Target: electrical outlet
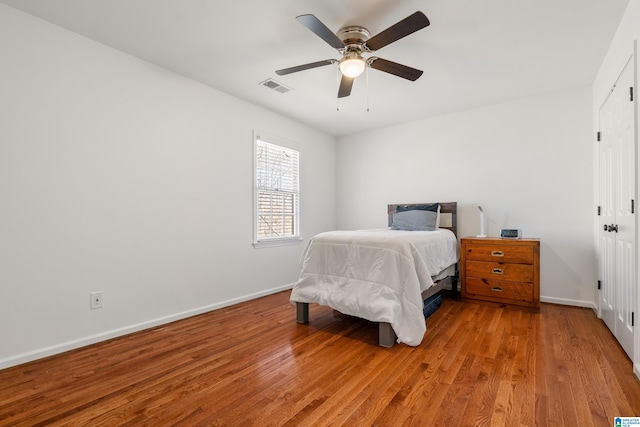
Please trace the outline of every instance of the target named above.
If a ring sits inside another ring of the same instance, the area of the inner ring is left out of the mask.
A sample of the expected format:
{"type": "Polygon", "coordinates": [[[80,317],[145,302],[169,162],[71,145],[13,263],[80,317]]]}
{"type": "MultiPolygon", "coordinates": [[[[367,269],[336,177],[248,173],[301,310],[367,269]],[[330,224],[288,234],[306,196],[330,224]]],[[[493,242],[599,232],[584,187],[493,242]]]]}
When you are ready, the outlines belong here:
{"type": "Polygon", "coordinates": [[[103,306],[103,291],[96,291],[90,293],[90,307],[91,309],[95,309],[102,308],[103,306]]]}

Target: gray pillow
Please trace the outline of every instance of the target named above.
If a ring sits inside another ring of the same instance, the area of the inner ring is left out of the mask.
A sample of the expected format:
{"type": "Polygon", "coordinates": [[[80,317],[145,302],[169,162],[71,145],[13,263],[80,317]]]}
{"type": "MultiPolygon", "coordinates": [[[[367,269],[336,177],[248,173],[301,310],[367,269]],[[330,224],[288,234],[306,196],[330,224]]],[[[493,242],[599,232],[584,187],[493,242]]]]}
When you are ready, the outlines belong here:
{"type": "Polygon", "coordinates": [[[422,210],[409,210],[411,211],[398,212],[394,215],[394,219],[391,228],[395,230],[418,231],[431,231],[435,230],[436,226],[437,212],[422,210]]]}

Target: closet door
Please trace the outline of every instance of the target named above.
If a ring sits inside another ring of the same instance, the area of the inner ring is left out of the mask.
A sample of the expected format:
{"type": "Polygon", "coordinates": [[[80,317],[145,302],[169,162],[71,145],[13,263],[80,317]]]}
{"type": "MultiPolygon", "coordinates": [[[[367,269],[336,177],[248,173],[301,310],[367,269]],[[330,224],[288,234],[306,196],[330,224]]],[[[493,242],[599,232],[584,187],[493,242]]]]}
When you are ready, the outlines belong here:
{"type": "Polygon", "coordinates": [[[635,147],[634,104],[632,98],[633,76],[633,63],[629,61],[620,76],[600,111],[599,178],[600,215],[599,220],[599,260],[601,287],[600,296],[600,312],[603,320],[616,337],[629,356],[633,360],[633,327],[636,296],[637,278],[635,258],[635,147]]]}
{"type": "Polygon", "coordinates": [[[615,277],[616,260],[615,255],[615,234],[608,228],[615,223],[614,203],[615,187],[614,174],[615,168],[614,164],[617,156],[615,154],[614,139],[609,137],[612,133],[612,118],[611,95],[600,110],[599,125],[600,129],[598,137],[599,141],[598,149],[599,155],[599,204],[598,208],[599,220],[599,246],[600,314],[602,319],[612,332],[615,331],[616,294],[615,277]]]}

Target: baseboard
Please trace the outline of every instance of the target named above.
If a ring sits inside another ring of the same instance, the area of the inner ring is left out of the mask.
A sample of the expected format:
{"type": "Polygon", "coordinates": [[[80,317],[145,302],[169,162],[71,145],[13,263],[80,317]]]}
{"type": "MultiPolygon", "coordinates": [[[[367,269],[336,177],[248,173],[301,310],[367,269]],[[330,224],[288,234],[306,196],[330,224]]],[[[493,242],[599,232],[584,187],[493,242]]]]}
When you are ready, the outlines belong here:
{"type": "Polygon", "coordinates": [[[589,308],[594,309],[592,310],[597,311],[597,307],[595,301],[586,301],[569,299],[550,297],[541,296],[540,299],[541,302],[548,303],[563,305],[575,306],[589,308]]]}
{"type": "Polygon", "coordinates": [[[0,360],[0,369],[4,369],[22,364],[46,357],[58,354],[129,334],[187,318],[265,296],[294,288],[294,283],[262,291],[221,302],[216,303],[190,310],[115,329],[69,341],[1,359],[0,360]]]}

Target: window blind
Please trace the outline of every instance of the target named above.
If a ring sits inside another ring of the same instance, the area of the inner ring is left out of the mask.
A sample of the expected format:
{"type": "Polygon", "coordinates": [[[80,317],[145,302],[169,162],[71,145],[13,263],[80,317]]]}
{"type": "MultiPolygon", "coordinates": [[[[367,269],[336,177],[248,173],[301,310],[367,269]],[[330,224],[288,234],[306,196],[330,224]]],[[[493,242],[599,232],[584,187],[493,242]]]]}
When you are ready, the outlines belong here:
{"type": "Polygon", "coordinates": [[[277,238],[298,237],[299,160],[299,155],[298,151],[257,139],[256,144],[256,186],[257,222],[256,227],[258,240],[277,238]]]}

